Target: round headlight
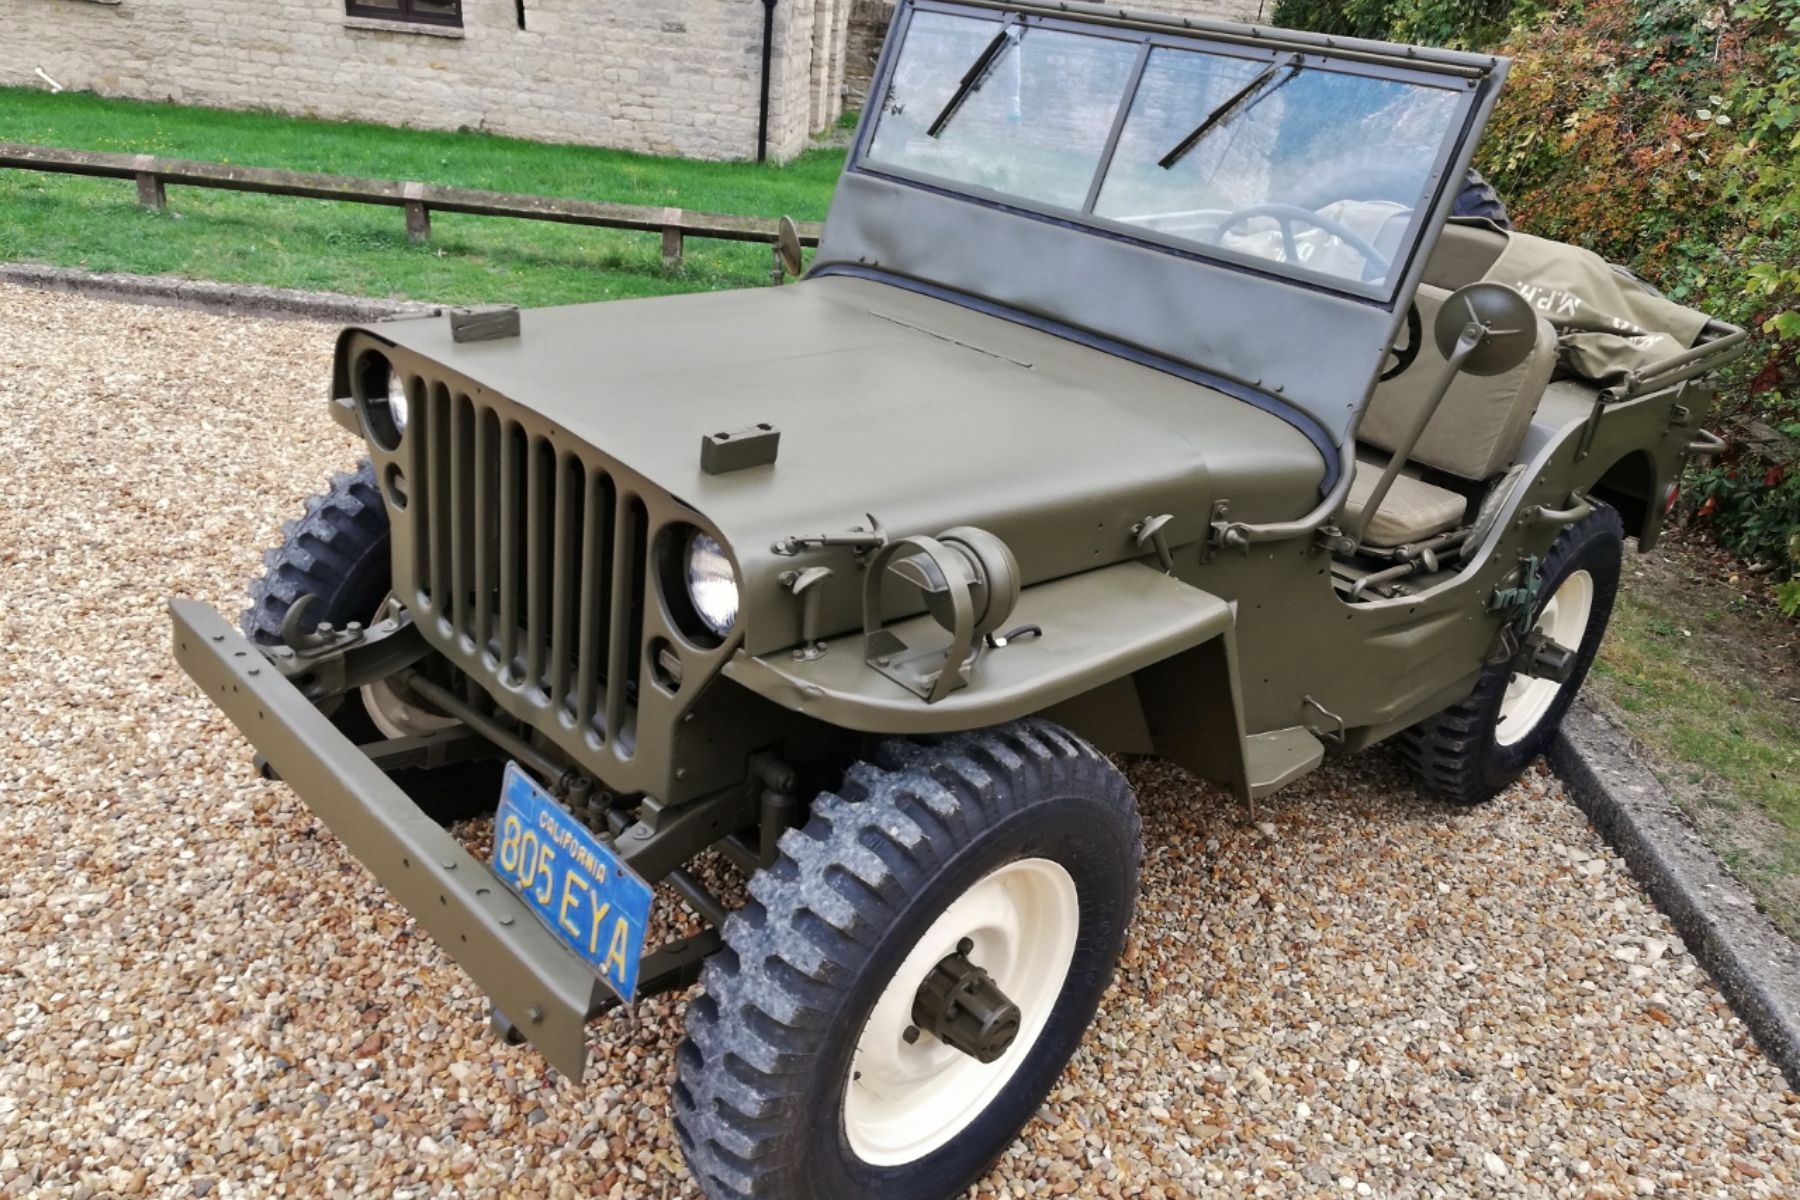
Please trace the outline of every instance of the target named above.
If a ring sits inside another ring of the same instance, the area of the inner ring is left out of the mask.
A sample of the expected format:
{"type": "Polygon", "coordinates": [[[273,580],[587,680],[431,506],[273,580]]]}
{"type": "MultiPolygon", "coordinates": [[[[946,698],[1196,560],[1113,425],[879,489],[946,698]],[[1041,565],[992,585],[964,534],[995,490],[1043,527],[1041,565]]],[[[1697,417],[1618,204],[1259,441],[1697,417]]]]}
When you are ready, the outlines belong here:
{"type": "Polygon", "coordinates": [[[698,616],[716,636],[725,637],[735,624],[739,605],[739,585],[732,565],[721,544],[713,536],[697,531],[689,540],[686,558],[686,585],[689,598],[698,616]]]}
{"type": "Polygon", "coordinates": [[[407,426],[409,415],[409,402],[404,382],[397,372],[390,369],[387,384],[387,408],[395,433],[403,435],[407,426]]]}

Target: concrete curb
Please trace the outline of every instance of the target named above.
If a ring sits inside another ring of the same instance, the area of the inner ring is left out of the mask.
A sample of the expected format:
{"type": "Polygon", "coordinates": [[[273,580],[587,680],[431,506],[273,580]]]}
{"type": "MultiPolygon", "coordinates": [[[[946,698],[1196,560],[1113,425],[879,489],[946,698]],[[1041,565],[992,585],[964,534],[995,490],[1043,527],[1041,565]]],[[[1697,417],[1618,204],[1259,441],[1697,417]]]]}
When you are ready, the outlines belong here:
{"type": "Polygon", "coordinates": [[[1778,1066],[1791,1088],[1800,1092],[1800,945],[1781,934],[1681,816],[1673,800],[1621,728],[1580,701],[1569,712],[1549,752],[1550,765],[1599,832],[1620,853],[1754,1035],[1765,1055],[1778,1066]]]}
{"type": "Polygon", "coordinates": [[[0,264],[0,282],[100,299],[186,308],[214,314],[335,323],[356,323],[403,315],[428,314],[441,311],[441,307],[412,301],[379,300],[338,294],[182,279],[177,277],[107,274],[32,264],[0,264]]]}

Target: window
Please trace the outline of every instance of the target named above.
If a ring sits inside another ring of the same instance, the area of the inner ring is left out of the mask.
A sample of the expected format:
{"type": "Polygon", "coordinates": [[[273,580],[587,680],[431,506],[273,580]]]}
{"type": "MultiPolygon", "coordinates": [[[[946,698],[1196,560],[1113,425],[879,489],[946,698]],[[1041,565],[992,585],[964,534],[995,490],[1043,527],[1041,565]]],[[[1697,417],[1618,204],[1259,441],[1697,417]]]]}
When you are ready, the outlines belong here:
{"type": "Polygon", "coordinates": [[[461,27],[461,0],[346,0],[346,11],[349,16],[461,27]]]}
{"type": "Polygon", "coordinates": [[[1097,215],[1180,239],[1348,280],[1383,281],[1416,210],[1428,196],[1439,148],[1454,129],[1459,97],[1448,89],[1273,62],[1267,64],[1179,50],[1153,50],[1093,211],[1097,215]]]}
{"type": "Polygon", "coordinates": [[[869,157],[904,168],[1062,208],[1082,208],[1139,53],[1136,45],[1077,34],[922,12],[911,20],[905,51],[893,75],[869,157]]]}

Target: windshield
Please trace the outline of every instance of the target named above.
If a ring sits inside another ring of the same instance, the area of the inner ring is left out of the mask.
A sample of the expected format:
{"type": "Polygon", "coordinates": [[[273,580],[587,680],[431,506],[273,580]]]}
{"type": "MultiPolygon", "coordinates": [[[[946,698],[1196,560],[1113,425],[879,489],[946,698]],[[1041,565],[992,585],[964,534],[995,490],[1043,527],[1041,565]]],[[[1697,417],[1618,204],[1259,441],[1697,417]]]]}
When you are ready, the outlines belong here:
{"type": "Polygon", "coordinates": [[[932,178],[1044,209],[1059,210],[1219,257],[1245,259],[1284,274],[1319,277],[1373,293],[1391,283],[1416,235],[1418,210],[1429,200],[1438,168],[1461,124],[1464,99],[1452,81],[1397,79],[1357,73],[1344,63],[1251,47],[1205,49],[1159,43],[1148,34],[1074,31],[1023,21],[917,10],[908,25],[863,161],[869,166],[932,178]]]}

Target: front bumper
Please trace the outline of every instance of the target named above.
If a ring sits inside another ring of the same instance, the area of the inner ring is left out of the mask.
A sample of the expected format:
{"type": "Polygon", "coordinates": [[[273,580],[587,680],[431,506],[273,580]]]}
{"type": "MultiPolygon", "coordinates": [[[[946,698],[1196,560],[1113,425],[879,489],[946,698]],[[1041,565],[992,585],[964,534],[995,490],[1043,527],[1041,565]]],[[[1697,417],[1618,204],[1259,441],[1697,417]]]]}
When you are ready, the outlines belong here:
{"type": "Polygon", "coordinates": [[[170,600],[176,660],[294,790],[540,1051],[555,1068],[576,1081],[582,1077],[586,1055],[586,1022],[608,993],[585,964],[563,947],[489,870],[429,817],[215,610],[195,600],[170,600]]]}

